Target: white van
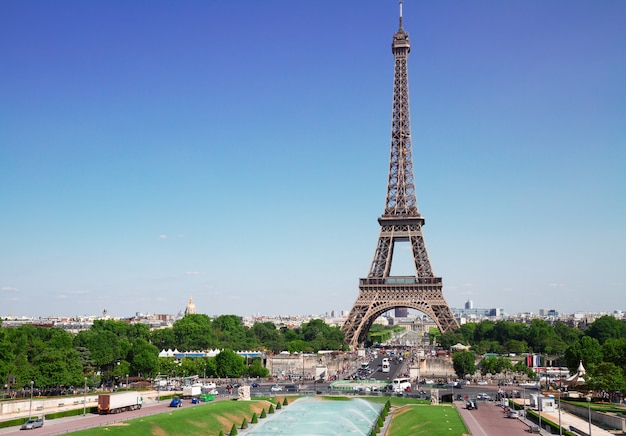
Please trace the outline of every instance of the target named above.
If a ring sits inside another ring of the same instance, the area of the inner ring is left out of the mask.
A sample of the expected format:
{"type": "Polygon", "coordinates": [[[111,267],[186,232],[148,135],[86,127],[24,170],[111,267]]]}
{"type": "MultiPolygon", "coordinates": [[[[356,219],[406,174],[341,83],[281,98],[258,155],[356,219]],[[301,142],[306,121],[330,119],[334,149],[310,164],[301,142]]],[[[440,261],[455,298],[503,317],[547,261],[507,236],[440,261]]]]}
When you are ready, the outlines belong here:
{"type": "Polygon", "coordinates": [[[411,383],[409,378],[408,377],[405,377],[401,378],[395,378],[392,385],[393,387],[393,392],[399,393],[403,392],[407,390],[411,390],[411,383]]]}

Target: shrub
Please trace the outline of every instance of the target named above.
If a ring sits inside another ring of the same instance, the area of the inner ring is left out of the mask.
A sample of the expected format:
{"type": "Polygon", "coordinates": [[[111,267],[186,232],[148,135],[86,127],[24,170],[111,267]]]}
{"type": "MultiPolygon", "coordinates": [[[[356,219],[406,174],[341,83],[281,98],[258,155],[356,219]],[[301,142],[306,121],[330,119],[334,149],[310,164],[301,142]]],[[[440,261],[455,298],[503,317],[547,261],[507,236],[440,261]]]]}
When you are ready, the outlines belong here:
{"type": "Polygon", "coordinates": [[[230,436],[234,436],[238,434],[237,428],[235,424],[233,424],[231,430],[229,434],[230,436]]]}
{"type": "Polygon", "coordinates": [[[258,417],[256,413],[253,413],[253,415],[251,419],[251,423],[256,424],[254,423],[258,423],[258,417]]]}
{"type": "Polygon", "coordinates": [[[241,429],[245,429],[248,428],[248,423],[246,418],[243,418],[241,426],[241,429]]]}

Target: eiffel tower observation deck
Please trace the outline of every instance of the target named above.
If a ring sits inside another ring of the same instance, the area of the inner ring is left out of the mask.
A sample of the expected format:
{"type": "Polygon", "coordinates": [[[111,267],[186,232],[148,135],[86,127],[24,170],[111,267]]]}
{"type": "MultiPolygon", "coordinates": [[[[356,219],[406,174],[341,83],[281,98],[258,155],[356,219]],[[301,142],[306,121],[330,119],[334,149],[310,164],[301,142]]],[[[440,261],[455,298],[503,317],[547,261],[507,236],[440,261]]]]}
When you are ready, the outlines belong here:
{"type": "Polygon", "coordinates": [[[392,51],[395,60],[389,174],[384,214],[378,219],[381,229],[368,276],[360,279],[358,297],[342,329],[350,346],[356,348],[366,341],[368,332],[375,319],[383,313],[394,308],[403,307],[415,309],[429,316],[443,333],[459,327],[443,295],[442,288],[442,278],[434,275],[422,233],[425,220],[418,210],[415,189],[411,137],[408,74],[407,62],[410,49],[409,35],[403,29],[402,5],[400,1],[399,28],[393,36],[392,51]],[[395,242],[409,242],[414,260],[415,276],[390,276],[395,242]]]}

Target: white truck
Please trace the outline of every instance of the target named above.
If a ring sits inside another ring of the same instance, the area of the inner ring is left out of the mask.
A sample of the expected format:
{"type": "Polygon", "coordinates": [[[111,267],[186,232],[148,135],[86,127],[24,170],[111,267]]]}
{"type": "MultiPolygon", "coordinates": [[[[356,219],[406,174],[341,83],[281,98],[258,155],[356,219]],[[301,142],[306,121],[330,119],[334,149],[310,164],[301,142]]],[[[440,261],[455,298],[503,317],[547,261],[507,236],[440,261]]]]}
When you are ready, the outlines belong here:
{"type": "Polygon", "coordinates": [[[137,392],[131,391],[126,392],[122,392],[107,394],[102,394],[98,395],[98,414],[111,414],[140,409],[142,406],[143,399],[137,392]]]}
{"type": "Polygon", "coordinates": [[[191,398],[199,396],[202,392],[202,386],[200,385],[193,385],[191,386],[184,386],[183,389],[183,398],[191,398]]]}

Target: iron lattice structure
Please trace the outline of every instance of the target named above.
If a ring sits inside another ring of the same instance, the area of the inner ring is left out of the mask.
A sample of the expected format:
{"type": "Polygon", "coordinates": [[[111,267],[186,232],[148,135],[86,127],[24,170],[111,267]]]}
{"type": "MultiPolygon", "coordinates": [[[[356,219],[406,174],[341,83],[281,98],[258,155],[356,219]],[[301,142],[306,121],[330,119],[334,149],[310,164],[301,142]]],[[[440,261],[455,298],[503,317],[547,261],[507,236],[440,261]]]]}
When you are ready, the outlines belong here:
{"type": "Polygon", "coordinates": [[[365,342],[368,332],[375,319],[384,312],[397,307],[406,307],[418,310],[432,318],[442,332],[456,329],[458,325],[443,295],[441,278],[434,275],[425,244],[422,231],[425,221],[418,211],[415,188],[411,140],[407,60],[410,49],[409,37],[402,27],[402,4],[400,3],[399,30],[393,35],[392,48],[395,62],[389,179],[384,214],[378,219],[381,229],[368,277],[360,279],[358,297],[342,329],[348,342],[353,349],[365,342]],[[411,246],[415,268],[415,276],[390,276],[394,246],[395,242],[408,242],[411,246]]]}

